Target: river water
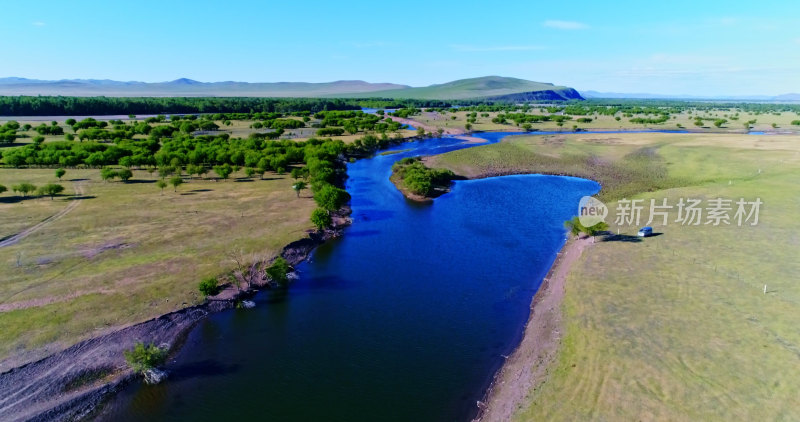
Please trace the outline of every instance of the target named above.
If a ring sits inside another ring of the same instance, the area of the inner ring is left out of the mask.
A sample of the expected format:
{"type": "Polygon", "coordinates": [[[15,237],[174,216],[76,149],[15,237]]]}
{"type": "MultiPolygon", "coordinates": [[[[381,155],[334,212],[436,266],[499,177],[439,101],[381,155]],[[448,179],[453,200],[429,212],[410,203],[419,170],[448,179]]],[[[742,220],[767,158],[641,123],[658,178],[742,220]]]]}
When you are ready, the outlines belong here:
{"type": "MultiPolygon", "coordinates": [[[[132,384],[110,402],[100,419],[119,421],[275,420],[284,421],[433,421],[467,420],[477,412],[476,406],[495,373],[520,340],[532,298],[565,240],[563,222],[575,214],[580,197],[598,192],[597,182],[567,177],[525,175],[456,182],[451,192],[426,205],[407,201],[388,180],[392,164],[403,157],[438,153],[475,146],[453,138],[440,138],[402,144],[393,149],[402,153],[376,156],[349,164],[346,187],[352,196],[353,223],[341,238],[321,246],[298,268],[299,278],[287,291],[263,291],[255,297],[256,309],[219,312],[202,321],[189,335],[185,345],[167,367],[171,379],[159,386],[132,384]]],[[[505,133],[476,134],[491,144],[509,134],[505,133]]]]}

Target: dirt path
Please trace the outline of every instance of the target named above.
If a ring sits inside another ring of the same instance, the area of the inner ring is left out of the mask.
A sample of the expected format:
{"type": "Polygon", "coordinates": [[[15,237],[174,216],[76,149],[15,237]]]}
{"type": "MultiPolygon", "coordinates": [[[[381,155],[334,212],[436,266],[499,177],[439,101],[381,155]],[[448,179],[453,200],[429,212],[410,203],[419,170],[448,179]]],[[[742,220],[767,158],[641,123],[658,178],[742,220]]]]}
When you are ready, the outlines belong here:
{"type": "MultiPolygon", "coordinates": [[[[59,219],[70,212],[82,202],[78,200],[72,200],[66,207],[57,213],[43,220],[37,224],[31,227],[11,236],[0,242],[0,248],[10,246],[15,244],[26,237],[34,233],[44,227],[59,219]]],[[[74,184],[75,195],[80,196],[84,195],[83,185],[79,183],[74,184]]]]}
{"type": "Polygon", "coordinates": [[[509,421],[523,403],[528,393],[544,379],[549,365],[553,362],[560,342],[562,326],[561,304],[565,291],[566,276],[572,266],[591,242],[591,238],[569,240],[565,245],[532,301],[530,317],[526,325],[522,341],[497,374],[489,391],[487,403],[479,403],[483,410],[476,420],[484,422],[493,421],[509,421]]]}

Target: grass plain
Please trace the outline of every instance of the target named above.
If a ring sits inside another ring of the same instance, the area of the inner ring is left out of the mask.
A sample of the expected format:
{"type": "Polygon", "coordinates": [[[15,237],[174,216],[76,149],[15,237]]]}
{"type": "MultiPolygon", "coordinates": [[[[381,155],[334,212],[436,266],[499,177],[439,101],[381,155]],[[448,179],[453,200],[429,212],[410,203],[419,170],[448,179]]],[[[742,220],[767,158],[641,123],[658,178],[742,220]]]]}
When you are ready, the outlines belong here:
{"type": "MultiPolygon", "coordinates": [[[[572,116],[573,120],[565,121],[563,127],[557,126],[556,122],[551,121],[531,124],[534,130],[543,131],[560,131],[569,132],[576,126],[582,130],[688,130],[695,132],[721,132],[744,133],[744,122],[756,120],[756,124],[751,126],[751,131],[800,132],[800,126],[792,125],[791,121],[800,120],[800,116],[792,112],[782,112],[777,115],[769,113],[758,114],[747,112],[739,112],[738,120],[731,120],[730,116],[735,112],[716,110],[714,111],[673,114],[670,120],[661,124],[647,124],[631,123],[629,118],[618,115],[619,121],[615,120],[615,116],[598,115],[588,116],[572,116]],[[694,124],[694,118],[698,115],[709,118],[717,118],[729,120],[720,128],[715,127],[712,121],[704,121],[704,126],[699,127],[694,124]],[[580,123],[575,120],[582,117],[591,117],[594,121],[587,123],[580,123]],[[778,127],[773,127],[773,123],[778,127]]],[[[469,112],[465,111],[447,112],[426,111],[410,118],[434,127],[463,129],[466,125],[469,112]]],[[[478,112],[477,122],[472,125],[471,131],[522,131],[522,128],[515,126],[512,121],[505,124],[492,123],[492,119],[497,116],[500,112],[487,112],[488,116],[484,117],[482,112],[478,112]]],[[[534,109],[528,114],[548,115],[549,113],[534,109]]],[[[633,117],[647,117],[638,114],[633,117]]]]}
{"type": "MultiPolygon", "coordinates": [[[[429,165],[444,167],[465,175],[498,174],[505,172],[545,172],[577,157],[625,167],[631,158],[647,151],[655,172],[667,171],[658,184],[634,194],[626,187],[604,186],[603,198],[611,209],[611,230],[630,235],[647,222],[647,208],[639,225],[614,225],[615,200],[623,197],[657,201],[675,205],[680,198],[762,199],[758,225],[680,225],[674,208],[665,227],[658,218],[652,226],[661,235],[640,241],[601,241],[586,250],[568,276],[562,311],[564,324],[559,354],[542,383],[529,392],[515,419],[520,420],[791,420],[800,412],[796,391],[800,391],[800,333],[797,316],[800,312],[800,289],[795,281],[800,265],[795,256],[800,244],[800,223],[797,218],[800,194],[800,136],[772,136],[713,134],[580,134],[546,137],[524,136],[508,138],[505,142],[453,152],[429,159],[429,165]]],[[[599,171],[594,178],[604,184],[608,175],[599,171]]],[[[632,186],[642,188],[652,180],[644,179],[632,186]]]]}
{"type": "MultiPolygon", "coordinates": [[[[0,361],[13,356],[3,367],[43,356],[85,339],[201,302],[197,286],[201,278],[219,275],[235,267],[228,255],[234,252],[246,260],[267,259],[277,254],[283,246],[306,235],[305,231],[312,227],[308,217],[315,206],[308,190],[297,197],[291,187],[294,182],[288,175],[267,175],[266,180],[241,178],[222,181],[192,179],[177,188],[176,193],[171,185],[162,191],[155,185],[156,175],[136,170],[130,183],[100,181],[99,170],[68,169],[62,183],[70,194],[78,187],[84,192],[80,198],[63,197],[19,200],[9,192],[0,196],[0,239],[14,234],[56,213],[73,201],[81,203],[67,214],[13,245],[0,248],[0,265],[3,269],[0,287],[0,361]]],[[[53,169],[0,169],[0,183],[8,187],[24,181],[40,185],[56,181],[53,169]]]]}

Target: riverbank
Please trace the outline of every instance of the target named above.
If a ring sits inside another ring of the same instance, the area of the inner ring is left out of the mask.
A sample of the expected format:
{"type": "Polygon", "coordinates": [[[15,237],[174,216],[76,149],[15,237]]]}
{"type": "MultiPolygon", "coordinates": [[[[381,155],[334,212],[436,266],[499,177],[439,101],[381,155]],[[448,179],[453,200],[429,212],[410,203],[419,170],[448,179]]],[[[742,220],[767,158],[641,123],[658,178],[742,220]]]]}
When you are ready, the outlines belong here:
{"type": "Polygon", "coordinates": [[[566,278],[572,266],[591,243],[591,238],[570,238],[562,248],[531,303],[530,316],[526,324],[521,342],[499,370],[486,394],[486,399],[478,404],[481,411],[474,421],[509,421],[523,404],[527,396],[544,381],[557,354],[563,330],[561,305],[566,289],[566,278]]]}
{"type": "MultiPolygon", "coordinates": [[[[97,337],[80,342],[65,350],[0,374],[0,414],[4,414],[4,420],[34,420],[41,421],[82,419],[96,411],[106,399],[137,377],[125,363],[123,351],[129,349],[136,342],[154,343],[168,350],[170,355],[174,355],[180,348],[185,337],[194,326],[211,313],[233,308],[236,301],[244,295],[254,294],[255,290],[238,292],[235,296],[225,295],[223,299],[211,299],[200,305],[189,307],[97,337]]],[[[344,228],[351,223],[349,207],[345,207],[334,215],[332,228],[321,232],[311,231],[303,238],[286,245],[280,254],[293,267],[306,259],[314,248],[330,239],[340,236],[344,228]]],[[[265,287],[267,283],[254,283],[259,288],[265,287]]]]}

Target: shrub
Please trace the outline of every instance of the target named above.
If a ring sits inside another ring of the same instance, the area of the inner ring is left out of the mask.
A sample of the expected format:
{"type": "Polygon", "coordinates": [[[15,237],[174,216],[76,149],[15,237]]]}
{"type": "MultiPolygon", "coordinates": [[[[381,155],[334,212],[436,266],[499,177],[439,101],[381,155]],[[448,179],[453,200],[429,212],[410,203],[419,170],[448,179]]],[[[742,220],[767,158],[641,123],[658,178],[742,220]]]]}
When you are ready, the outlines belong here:
{"type": "Polygon", "coordinates": [[[311,217],[311,221],[317,228],[321,230],[332,225],[332,219],[327,210],[321,208],[317,208],[312,212],[311,217]]]}
{"type": "Polygon", "coordinates": [[[219,288],[218,281],[215,277],[211,277],[205,279],[200,282],[198,287],[200,292],[205,296],[212,296],[218,293],[219,288]]]}
{"type": "Polygon", "coordinates": [[[277,257],[271,265],[265,270],[270,279],[275,282],[282,286],[286,286],[288,283],[288,278],[287,274],[289,273],[291,269],[287,261],[281,257],[277,257]]]}
{"type": "Polygon", "coordinates": [[[127,363],[135,372],[141,374],[150,369],[152,369],[158,366],[164,362],[166,358],[166,351],[152,344],[146,345],[141,342],[137,342],[133,349],[124,351],[124,355],[127,363]]]}

